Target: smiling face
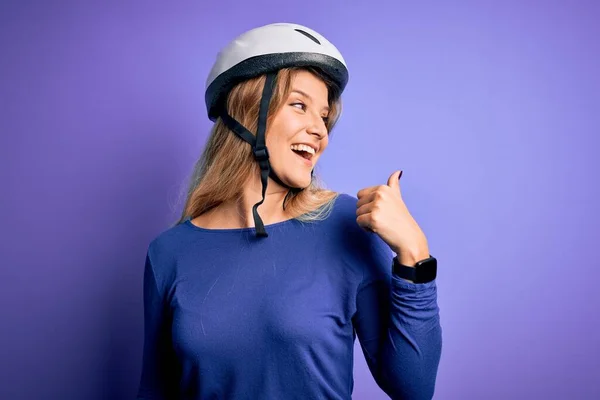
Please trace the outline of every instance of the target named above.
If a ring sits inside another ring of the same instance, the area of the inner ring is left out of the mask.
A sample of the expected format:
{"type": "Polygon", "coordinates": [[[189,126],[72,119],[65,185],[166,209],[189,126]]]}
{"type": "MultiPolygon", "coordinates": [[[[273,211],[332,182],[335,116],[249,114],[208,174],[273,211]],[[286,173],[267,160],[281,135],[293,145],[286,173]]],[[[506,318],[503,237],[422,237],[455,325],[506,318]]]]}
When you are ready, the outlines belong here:
{"type": "MultiPolygon", "coordinates": [[[[300,70],[293,77],[289,96],[283,101],[282,105],[268,125],[266,137],[266,143],[269,150],[271,165],[278,177],[289,186],[304,188],[309,186],[311,181],[311,173],[329,141],[327,125],[327,120],[329,116],[328,89],[325,83],[315,75],[308,71],[300,70]]],[[[269,185],[276,184],[270,181],[269,185]]]]}

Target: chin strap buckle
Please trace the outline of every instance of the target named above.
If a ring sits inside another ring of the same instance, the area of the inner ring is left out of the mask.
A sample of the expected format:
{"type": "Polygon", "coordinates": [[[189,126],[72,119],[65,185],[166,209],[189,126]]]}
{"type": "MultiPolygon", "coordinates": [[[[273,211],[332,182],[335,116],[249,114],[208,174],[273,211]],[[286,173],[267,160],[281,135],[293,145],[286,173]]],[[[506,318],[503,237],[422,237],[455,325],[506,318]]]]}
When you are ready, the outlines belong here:
{"type": "Polygon", "coordinates": [[[260,148],[254,148],[253,151],[254,156],[257,161],[262,162],[267,161],[269,158],[269,153],[267,148],[266,147],[262,147],[260,148]]]}

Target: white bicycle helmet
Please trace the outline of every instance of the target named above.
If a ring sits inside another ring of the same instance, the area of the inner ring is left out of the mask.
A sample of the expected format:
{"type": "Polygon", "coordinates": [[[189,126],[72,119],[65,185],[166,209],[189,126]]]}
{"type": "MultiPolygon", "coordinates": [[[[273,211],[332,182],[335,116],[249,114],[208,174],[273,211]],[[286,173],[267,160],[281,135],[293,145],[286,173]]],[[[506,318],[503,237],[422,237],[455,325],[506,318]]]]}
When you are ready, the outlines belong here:
{"type": "Polygon", "coordinates": [[[250,144],[261,171],[262,193],[263,199],[252,207],[257,236],[268,237],[257,209],[264,201],[269,176],[283,186],[294,190],[282,182],[271,169],[269,161],[269,154],[265,144],[265,135],[268,109],[274,87],[276,74],[280,69],[294,67],[316,67],[329,77],[339,89],[339,95],[343,91],[348,81],[348,70],[344,59],[336,47],[320,34],[302,25],[287,23],[276,23],[259,27],[241,34],[220,51],[206,81],[205,101],[209,119],[215,121],[220,117],[224,124],[242,139],[250,144]],[[261,100],[257,131],[255,136],[227,113],[225,105],[230,90],[238,83],[265,74],[267,76],[261,100]]]}
{"type": "Polygon", "coordinates": [[[345,60],[336,47],[320,34],[306,27],[297,24],[285,23],[276,23],[256,28],[241,34],[220,51],[207,79],[205,98],[209,118],[214,121],[218,118],[220,113],[219,108],[222,107],[228,93],[237,83],[266,73],[275,72],[283,68],[311,66],[320,68],[326,74],[343,90],[348,82],[348,72],[345,60]]]}

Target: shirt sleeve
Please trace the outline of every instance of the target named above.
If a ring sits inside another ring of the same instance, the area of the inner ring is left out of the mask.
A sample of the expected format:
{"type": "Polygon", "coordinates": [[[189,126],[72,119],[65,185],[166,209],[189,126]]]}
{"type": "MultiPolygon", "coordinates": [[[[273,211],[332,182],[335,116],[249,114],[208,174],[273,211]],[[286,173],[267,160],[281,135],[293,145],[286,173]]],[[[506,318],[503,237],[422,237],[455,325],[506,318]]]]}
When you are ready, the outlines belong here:
{"type": "Polygon", "coordinates": [[[176,365],[174,353],[172,347],[169,308],[164,296],[159,289],[149,249],[145,264],[143,286],[144,310],[144,334],[143,361],[141,379],[136,399],[168,399],[175,398],[176,388],[176,365]]]}
{"type": "Polygon", "coordinates": [[[360,256],[365,274],[357,292],[357,310],[353,320],[354,326],[370,371],[379,387],[393,399],[432,399],[442,347],[442,337],[437,300],[436,281],[420,284],[411,283],[392,274],[393,253],[385,243],[374,234],[368,234],[366,240],[367,246],[363,248],[365,253],[360,256]]]}

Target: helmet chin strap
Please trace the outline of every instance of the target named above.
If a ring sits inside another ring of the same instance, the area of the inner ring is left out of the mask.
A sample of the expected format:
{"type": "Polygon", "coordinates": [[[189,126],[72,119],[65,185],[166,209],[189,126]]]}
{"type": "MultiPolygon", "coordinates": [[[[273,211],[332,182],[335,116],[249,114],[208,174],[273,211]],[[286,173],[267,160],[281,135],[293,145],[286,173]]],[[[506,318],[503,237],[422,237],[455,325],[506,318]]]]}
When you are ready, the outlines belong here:
{"type": "MultiPolygon", "coordinates": [[[[291,187],[282,182],[272,169],[269,160],[269,154],[266,145],[265,135],[266,129],[268,111],[274,88],[276,75],[275,73],[267,74],[260,104],[256,136],[228,114],[225,108],[221,109],[220,116],[225,125],[241,138],[252,146],[253,154],[259,165],[262,185],[262,199],[253,206],[253,216],[255,224],[256,235],[260,237],[268,237],[263,221],[258,213],[257,209],[265,200],[268,178],[269,177],[282,186],[289,189],[284,200],[284,210],[287,197],[294,191],[301,191],[304,189],[291,187]]],[[[311,170],[311,178],[313,173],[311,170]]]]}

